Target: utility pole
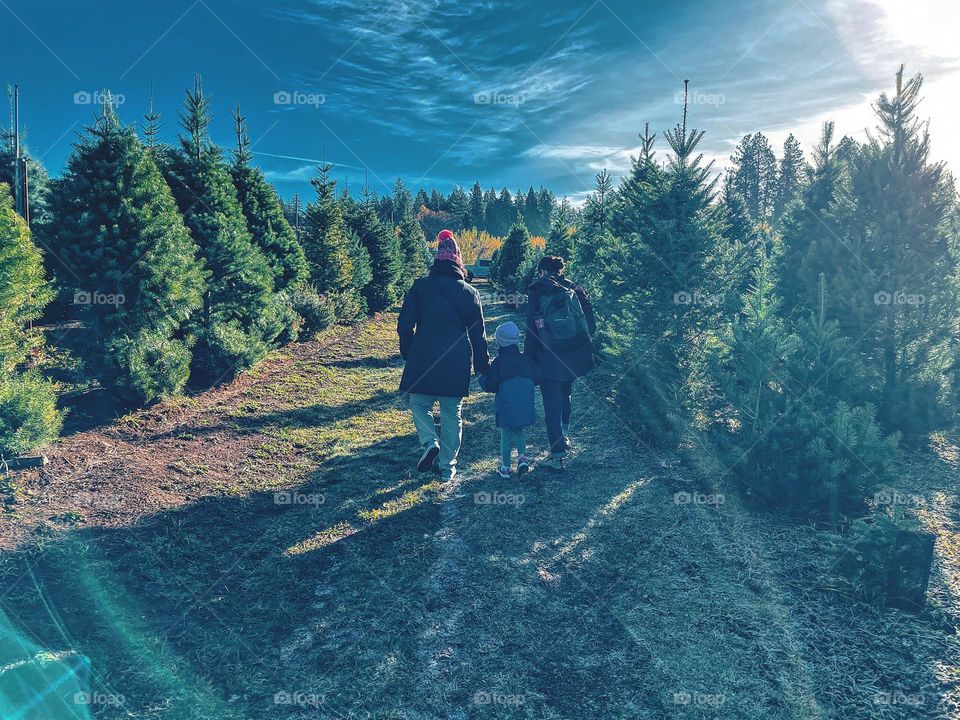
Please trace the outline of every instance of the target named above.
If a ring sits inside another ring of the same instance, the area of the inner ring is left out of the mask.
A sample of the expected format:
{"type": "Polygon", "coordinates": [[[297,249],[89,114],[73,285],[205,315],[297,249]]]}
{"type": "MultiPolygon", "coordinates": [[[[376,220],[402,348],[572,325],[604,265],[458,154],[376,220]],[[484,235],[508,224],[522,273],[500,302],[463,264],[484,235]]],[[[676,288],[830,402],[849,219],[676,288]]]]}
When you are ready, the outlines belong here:
{"type": "Polygon", "coordinates": [[[300,202],[299,193],[295,193],[294,198],[294,227],[297,240],[300,241],[300,202]]]}
{"type": "Polygon", "coordinates": [[[23,217],[22,192],[21,165],[19,130],[19,84],[13,85],[12,104],[12,111],[14,124],[13,131],[14,153],[14,187],[15,211],[23,217]]]}

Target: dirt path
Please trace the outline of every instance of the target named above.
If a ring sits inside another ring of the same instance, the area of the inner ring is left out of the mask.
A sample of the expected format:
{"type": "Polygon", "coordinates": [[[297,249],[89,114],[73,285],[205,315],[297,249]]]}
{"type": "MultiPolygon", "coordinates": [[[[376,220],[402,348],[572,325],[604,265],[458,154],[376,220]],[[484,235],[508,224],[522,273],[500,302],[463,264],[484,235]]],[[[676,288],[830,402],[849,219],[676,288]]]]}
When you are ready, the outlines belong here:
{"type": "MultiPolygon", "coordinates": [[[[57,446],[47,469],[14,477],[14,514],[4,514],[0,607],[32,644],[55,651],[77,650],[90,658],[95,688],[125,700],[92,708],[96,717],[184,718],[559,718],[935,718],[939,693],[956,681],[956,647],[924,617],[868,612],[806,587],[805,574],[784,575],[791,544],[811,536],[808,530],[762,522],[739,508],[732,497],[700,503],[714,490],[693,482],[675,459],[649,452],[618,418],[602,373],[576,390],[574,428],[576,447],[567,473],[538,472],[507,482],[493,474],[498,446],[490,396],[473,395],[466,404],[461,478],[450,487],[411,471],[417,447],[408,411],[395,391],[400,374],[391,316],[284,350],[250,374],[215,392],[132,415],[105,429],[72,435],[57,446]],[[876,695],[896,688],[928,696],[927,706],[877,705],[876,695]],[[905,653],[906,636],[942,639],[916,643],[905,653]],[[898,662],[903,672],[891,678],[882,672],[898,662]],[[900,635],[882,634],[894,622],[900,635]]],[[[528,439],[532,448],[544,448],[543,431],[536,426],[528,439]]]]}

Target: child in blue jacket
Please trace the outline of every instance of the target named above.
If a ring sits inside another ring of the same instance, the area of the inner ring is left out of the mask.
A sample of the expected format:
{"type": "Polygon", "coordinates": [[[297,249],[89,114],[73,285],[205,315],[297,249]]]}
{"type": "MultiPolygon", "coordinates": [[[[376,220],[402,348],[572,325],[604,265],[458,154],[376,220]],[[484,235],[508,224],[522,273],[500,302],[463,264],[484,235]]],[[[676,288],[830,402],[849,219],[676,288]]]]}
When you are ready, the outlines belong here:
{"type": "Polygon", "coordinates": [[[488,392],[495,392],[496,425],[500,429],[501,443],[501,464],[497,471],[501,478],[510,478],[512,449],[516,447],[518,454],[517,474],[522,476],[531,469],[526,457],[525,427],[535,424],[534,397],[534,388],[542,379],[541,369],[531,358],[521,353],[519,348],[520,330],[514,322],[507,321],[496,328],[495,337],[499,350],[498,356],[489,367],[487,374],[480,378],[481,387],[488,392]]]}

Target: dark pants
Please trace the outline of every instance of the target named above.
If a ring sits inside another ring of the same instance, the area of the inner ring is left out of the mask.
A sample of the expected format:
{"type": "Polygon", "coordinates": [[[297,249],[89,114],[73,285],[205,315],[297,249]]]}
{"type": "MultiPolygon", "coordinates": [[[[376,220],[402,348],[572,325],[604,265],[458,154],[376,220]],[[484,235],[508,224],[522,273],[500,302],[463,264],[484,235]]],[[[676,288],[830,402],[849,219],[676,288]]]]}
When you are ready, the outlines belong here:
{"type": "Polygon", "coordinates": [[[547,434],[550,445],[551,455],[565,456],[564,439],[564,429],[569,425],[571,412],[570,398],[572,389],[573,381],[563,381],[544,379],[541,383],[541,390],[547,434]]]}

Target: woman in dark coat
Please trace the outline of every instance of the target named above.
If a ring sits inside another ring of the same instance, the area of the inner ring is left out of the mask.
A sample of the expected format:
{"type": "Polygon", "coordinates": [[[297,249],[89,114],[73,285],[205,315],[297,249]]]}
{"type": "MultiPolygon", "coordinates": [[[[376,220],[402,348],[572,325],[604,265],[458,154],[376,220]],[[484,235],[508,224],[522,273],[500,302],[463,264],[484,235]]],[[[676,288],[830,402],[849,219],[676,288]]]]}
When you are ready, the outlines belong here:
{"type": "Polygon", "coordinates": [[[560,257],[544,256],[538,266],[539,277],[529,288],[527,307],[525,353],[531,356],[543,372],[541,391],[546,429],[550,446],[550,458],[540,464],[552,469],[562,470],[566,450],[570,447],[569,430],[571,411],[570,399],[574,380],[586,374],[595,366],[595,362],[591,337],[595,334],[596,326],[593,309],[586,292],[581,287],[563,277],[564,261],[560,257]],[[576,344],[553,348],[542,329],[542,310],[545,298],[559,294],[568,294],[572,290],[582,310],[588,333],[576,344]]]}
{"type": "Polygon", "coordinates": [[[423,452],[417,468],[422,472],[429,471],[438,455],[442,479],[454,479],[462,432],[462,399],[470,393],[471,365],[477,374],[486,373],[489,363],[481,300],[477,290],[465,282],[466,273],[455,237],[450,230],[439,232],[436,259],[427,277],[416,280],[404,300],[397,323],[401,356],[406,361],[399,389],[408,394],[414,422],[423,452]],[[441,432],[438,440],[432,412],[433,405],[440,404],[441,432]]]}

